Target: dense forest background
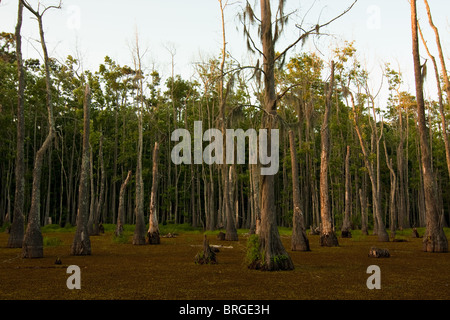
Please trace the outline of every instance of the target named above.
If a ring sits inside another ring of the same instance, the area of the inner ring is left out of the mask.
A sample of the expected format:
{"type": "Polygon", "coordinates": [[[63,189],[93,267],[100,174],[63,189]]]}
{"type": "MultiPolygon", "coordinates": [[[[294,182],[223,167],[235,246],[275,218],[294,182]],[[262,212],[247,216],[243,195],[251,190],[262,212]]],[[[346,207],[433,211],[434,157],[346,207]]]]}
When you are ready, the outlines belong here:
{"type": "MultiPolygon", "coordinates": [[[[170,153],[177,142],[171,141],[171,134],[177,128],[184,128],[194,133],[194,121],[203,121],[203,132],[209,128],[220,128],[221,86],[225,84],[227,99],[225,110],[226,127],[232,129],[260,128],[264,113],[261,74],[255,66],[242,66],[229,54],[194,65],[196,76],[186,80],[173,72],[164,82],[158,70],[138,65],[123,65],[107,56],[95,70],[83,70],[79,61],[71,55],[63,62],[49,57],[56,135],[44,159],[41,184],[41,225],[56,224],[63,226],[76,224],[82,153],[84,88],[87,83],[91,89],[90,176],[90,212],[98,212],[101,222],[115,224],[117,220],[120,187],[131,169],[132,174],[125,196],[125,223],[135,224],[136,170],[138,160],[139,120],[142,114],[142,175],[144,190],[144,219],[148,222],[152,179],[153,146],[159,142],[157,206],[158,223],[188,224],[210,230],[226,227],[226,218],[223,200],[223,182],[220,165],[174,165],[170,153]],[[225,61],[223,71],[220,62],[225,61]]],[[[374,228],[372,188],[356,128],[360,130],[370,161],[378,175],[383,221],[389,229],[425,226],[425,211],[424,186],[420,162],[420,148],[415,94],[400,90],[403,75],[388,63],[384,67],[384,86],[388,86],[389,98],[380,103],[377,98],[378,88],[370,87],[370,74],[358,56],[357,44],[349,42],[334,49],[334,88],[329,123],[330,137],[329,188],[332,222],[337,231],[342,228],[346,203],[349,203],[351,229],[361,229],[362,216],[367,212],[369,229],[374,228]],[[349,200],[346,200],[346,163],[347,149],[349,167],[349,200]]],[[[277,61],[275,73],[276,88],[280,95],[278,110],[280,137],[280,169],[274,179],[277,225],[292,227],[293,209],[291,160],[288,130],[295,133],[295,151],[297,155],[302,209],[307,227],[317,228],[321,222],[319,200],[321,134],[331,62],[325,60],[315,53],[298,50],[284,61],[277,61]]],[[[0,225],[12,223],[15,183],[17,100],[18,77],[14,33],[0,33],[0,225]]],[[[25,77],[24,109],[25,121],[25,214],[31,206],[32,171],[36,154],[48,134],[45,70],[41,60],[29,59],[24,61],[25,77]]],[[[436,97],[425,102],[432,155],[432,166],[437,182],[437,197],[443,226],[448,226],[450,215],[450,182],[444,143],[440,103],[448,124],[450,111],[447,100],[436,97]]],[[[230,165],[229,195],[236,228],[251,228],[258,214],[258,177],[253,173],[259,168],[248,164],[248,158],[245,164],[230,165]]],[[[432,64],[428,61],[428,77],[433,77],[432,64]]]]}

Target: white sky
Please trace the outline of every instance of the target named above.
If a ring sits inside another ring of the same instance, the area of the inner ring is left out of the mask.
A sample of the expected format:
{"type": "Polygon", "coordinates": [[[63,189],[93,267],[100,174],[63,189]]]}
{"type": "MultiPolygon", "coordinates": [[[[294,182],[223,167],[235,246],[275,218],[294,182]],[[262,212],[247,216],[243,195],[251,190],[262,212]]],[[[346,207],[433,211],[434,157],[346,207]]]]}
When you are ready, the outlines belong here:
{"type": "MultiPolygon", "coordinates": [[[[189,79],[194,73],[192,63],[219,55],[221,48],[221,26],[219,4],[217,0],[131,0],[127,1],[107,0],[63,0],[62,10],[48,11],[43,19],[50,55],[64,61],[68,54],[76,56],[77,50],[82,55],[84,68],[95,71],[107,55],[120,64],[132,65],[130,44],[134,41],[135,29],[139,32],[141,50],[148,50],[143,62],[149,68],[155,67],[163,77],[169,76],[171,71],[170,62],[171,57],[166,47],[176,48],[175,73],[189,79]]],[[[347,40],[354,41],[360,58],[371,73],[374,88],[379,86],[380,67],[389,61],[392,67],[403,72],[406,81],[404,89],[414,94],[411,46],[410,13],[408,0],[359,0],[352,10],[324,30],[333,35],[324,37],[295,48],[292,54],[307,50],[319,50],[324,60],[329,60],[329,50],[347,40]]],[[[318,21],[322,23],[339,14],[351,4],[353,0],[288,0],[286,12],[297,10],[286,30],[284,42],[280,42],[277,51],[282,51],[284,45],[295,39],[298,31],[295,27],[307,13],[305,24],[315,25],[318,21]]],[[[225,11],[226,21],[228,50],[233,56],[244,63],[250,59],[237,16],[244,0],[228,0],[234,4],[225,11]]],[[[429,0],[434,21],[438,28],[449,68],[450,30],[449,16],[450,4],[449,0],[429,0]]],[[[23,33],[25,57],[37,57],[39,48],[37,24],[25,10],[23,33]]],[[[0,0],[0,31],[14,32],[17,12],[17,0],[0,0]]],[[[437,59],[433,32],[429,27],[423,2],[418,0],[419,18],[430,47],[437,59]]],[[[432,64],[428,63],[429,74],[426,87],[426,95],[434,97],[435,87],[432,64]]],[[[42,0],[44,4],[58,3],[54,0],[42,0]]],[[[422,57],[428,58],[423,46],[421,52],[422,57]]],[[[35,7],[37,1],[29,0],[35,7]]],[[[384,98],[378,103],[385,104],[384,98]]],[[[256,1],[250,0],[251,5],[256,1]]]]}

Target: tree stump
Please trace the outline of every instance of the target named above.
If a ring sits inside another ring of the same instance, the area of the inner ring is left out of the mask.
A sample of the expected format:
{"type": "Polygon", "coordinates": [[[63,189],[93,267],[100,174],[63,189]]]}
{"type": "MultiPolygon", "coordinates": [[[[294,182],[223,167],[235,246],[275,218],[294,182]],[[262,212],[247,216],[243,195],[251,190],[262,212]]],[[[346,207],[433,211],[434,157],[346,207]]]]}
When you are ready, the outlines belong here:
{"type": "Polygon", "coordinates": [[[160,243],[160,237],[159,232],[151,232],[153,233],[148,232],[147,235],[147,243],[151,245],[161,244],[160,243]]]}
{"type": "Polygon", "coordinates": [[[225,233],[221,232],[219,232],[218,236],[217,234],[217,239],[221,241],[224,241],[225,239],[225,233]]]}
{"type": "Polygon", "coordinates": [[[334,232],[329,232],[331,233],[325,233],[320,235],[320,244],[321,246],[334,247],[339,245],[338,242],[337,238],[334,232]]]}
{"type": "Polygon", "coordinates": [[[381,248],[372,247],[369,252],[368,256],[370,257],[379,258],[386,258],[390,257],[390,254],[388,249],[379,249],[381,248]]]}
{"type": "Polygon", "coordinates": [[[421,238],[419,235],[419,234],[416,228],[413,228],[412,235],[413,238],[421,238]]]}
{"type": "Polygon", "coordinates": [[[352,235],[350,231],[343,230],[342,232],[341,230],[341,238],[352,238],[352,235]]]}
{"type": "Polygon", "coordinates": [[[195,257],[195,263],[198,264],[217,264],[216,254],[215,253],[211,248],[209,245],[209,240],[208,242],[207,237],[205,234],[203,244],[203,251],[199,252],[195,257]]]}

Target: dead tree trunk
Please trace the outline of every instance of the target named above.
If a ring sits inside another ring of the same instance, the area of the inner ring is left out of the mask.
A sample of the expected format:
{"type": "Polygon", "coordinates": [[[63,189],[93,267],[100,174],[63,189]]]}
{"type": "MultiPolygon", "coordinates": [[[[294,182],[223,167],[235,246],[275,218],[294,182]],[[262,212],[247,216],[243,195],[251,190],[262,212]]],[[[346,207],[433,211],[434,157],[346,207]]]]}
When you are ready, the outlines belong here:
{"type": "MultiPolygon", "coordinates": [[[[378,191],[377,183],[378,179],[374,172],[373,163],[371,163],[358,123],[358,117],[354,100],[353,94],[350,92],[349,94],[351,98],[352,106],[354,117],[353,116],[355,127],[363,154],[364,160],[365,165],[368,172],[372,188],[373,201],[374,213],[374,231],[377,231],[378,241],[383,242],[389,242],[389,237],[386,231],[385,226],[382,220],[381,213],[381,208],[380,193],[376,191],[378,191]]],[[[375,143],[379,143],[378,138],[375,143]]],[[[377,130],[374,127],[373,130],[377,130]]],[[[373,134],[371,138],[374,138],[373,134]]]]}
{"type": "MultiPolygon", "coordinates": [[[[428,46],[424,38],[419,23],[418,25],[418,29],[420,33],[421,38],[428,55],[432,61],[435,72],[435,76],[436,80],[438,95],[439,109],[441,120],[441,129],[443,137],[445,149],[446,158],[448,174],[450,175],[450,145],[448,137],[447,128],[447,122],[445,116],[443,97],[439,72],[436,60],[429,50],[428,46]]],[[[443,72],[446,73],[445,62],[441,61],[443,72]]],[[[447,88],[447,95],[450,94],[450,89],[447,88]]],[[[447,81],[445,86],[449,85],[447,81]]],[[[450,101],[450,97],[448,97],[448,101],[450,101]]],[[[431,13],[429,13],[430,17],[431,20],[431,13]]],[[[437,39],[440,37],[437,34],[437,39]]],[[[442,53],[440,51],[440,56],[442,53]]],[[[437,32],[437,28],[435,31],[437,32]]],[[[448,82],[448,76],[447,79],[448,82]]]]}
{"type": "Polygon", "coordinates": [[[420,60],[418,35],[416,0],[411,0],[411,26],[412,32],[413,54],[415,80],[419,134],[420,138],[421,156],[421,164],[423,173],[425,200],[426,218],[426,233],[423,239],[423,250],[427,252],[448,252],[448,242],[439,219],[440,215],[436,195],[437,188],[435,178],[432,171],[429,139],[426,125],[424,99],[423,94],[423,81],[420,60]]]}
{"type": "MultiPolygon", "coordinates": [[[[100,189],[98,199],[96,205],[92,207],[91,215],[92,219],[89,224],[89,231],[91,236],[96,236],[100,234],[99,226],[101,213],[104,201],[105,187],[105,172],[103,160],[103,133],[100,137],[99,148],[100,174],[101,174],[100,183],[100,189]]],[[[91,188],[93,185],[91,182],[91,188]]],[[[92,166],[94,164],[91,164],[91,168],[92,166]]],[[[90,193],[93,194],[93,192],[90,193]]]]}
{"type": "Polygon", "coordinates": [[[22,50],[21,31],[23,11],[23,5],[22,1],[18,1],[18,14],[17,23],[15,31],[16,43],[16,54],[18,78],[18,89],[17,112],[17,151],[15,169],[15,181],[16,179],[15,190],[14,205],[13,222],[11,226],[7,247],[11,248],[21,248],[22,246],[24,235],[24,204],[25,172],[24,149],[25,129],[24,106],[24,96],[25,82],[22,55],[22,50]]]}
{"type": "Polygon", "coordinates": [[[83,144],[81,172],[79,191],[77,222],[77,227],[71,250],[71,254],[76,256],[91,255],[91,245],[87,226],[89,211],[89,171],[90,164],[89,155],[90,115],[90,89],[87,84],[85,88],[84,107],[84,121],[83,144]]]}
{"type": "Polygon", "coordinates": [[[397,218],[396,201],[397,182],[397,178],[395,172],[393,168],[392,159],[389,159],[385,140],[383,142],[385,154],[386,162],[390,172],[390,179],[391,183],[389,207],[390,220],[390,224],[391,238],[395,238],[395,231],[397,228],[397,218]]]}
{"type": "Polygon", "coordinates": [[[347,151],[345,161],[345,208],[343,224],[341,231],[341,235],[343,238],[347,238],[351,237],[350,210],[351,212],[351,197],[350,164],[350,146],[347,146],[347,151]]]}
{"type": "Polygon", "coordinates": [[[131,176],[131,171],[128,171],[128,172],[127,176],[120,189],[119,198],[119,204],[117,222],[115,234],[117,236],[121,236],[123,232],[123,227],[125,223],[125,205],[124,201],[125,191],[131,176]]]}
{"type": "Polygon", "coordinates": [[[159,145],[156,141],[153,152],[153,168],[152,173],[153,177],[152,180],[152,186],[150,204],[149,227],[147,234],[147,240],[149,244],[160,244],[160,238],[157,213],[156,207],[157,203],[158,175],[158,159],[159,145]]]}
{"type": "Polygon", "coordinates": [[[293,191],[293,203],[294,207],[293,214],[293,224],[291,246],[291,250],[296,251],[310,251],[309,241],[306,235],[305,228],[304,216],[301,207],[300,195],[299,182],[298,165],[293,131],[289,131],[290,152],[291,156],[292,175],[293,191]]]}
{"type": "Polygon", "coordinates": [[[27,229],[24,238],[22,248],[22,254],[23,258],[39,258],[43,257],[43,240],[40,228],[40,206],[41,176],[44,157],[53,140],[55,133],[55,127],[53,115],[52,88],[52,84],[50,74],[49,58],[47,48],[45,41],[42,19],[44,12],[42,13],[36,11],[25,2],[23,2],[24,6],[36,17],[39,25],[40,40],[43,52],[46,84],[46,103],[48,115],[48,119],[49,129],[48,134],[42,145],[36,154],[33,173],[32,195],[31,200],[31,207],[29,213],[27,229]]]}
{"type": "Polygon", "coordinates": [[[142,105],[143,101],[143,89],[142,80],[143,78],[141,66],[141,58],[139,48],[138,37],[136,34],[136,54],[135,67],[137,75],[136,80],[138,84],[137,89],[138,93],[136,99],[138,111],[138,146],[136,172],[136,187],[135,210],[135,215],[136,221],[134,234],[132,243],[135,245],[143,245],[146,243],[145,234],[144,209],[144,184],[142,174],[142,165],[143,143],[143,109],[142,105]]]}
{"type": "MultiPolygon", "coordinates": [[[[231,182],[228,166],[226,162],[226,155],[224,151],[223,156],[222,172],[223,190],[223,205],[225,209],[226,225],[226,234],[225,239],[231,241],[237,241],[238,237],[233,212],[233,204],[230,198],[231,182]]],[[[228,88],[224,93],[224,71],[226,55],[226,40],[225,29],[224,10],[227,4],[228,3],[222,4],[222,0],[219,0],[221,14],[223,43],[222,54],[222,58],[220,67],[219,90],[219,119],[221,126],[222,135],[225,137],[225,122],[226,124],[225,115],[225,109],[229,92],[228,88]]],[[[226,150],[226,139],[224,137],[223,141],[223,150],[226,150]]]]}
{"type": "Polygon", "coordinates": [[[327,92],[324,117],[321,132],[321,153],[320,176],[320,197],[322,229],[321,230],[320,242],[321,246],[338,246],[338,240],[335,234],[331,219],[331,211],[329,197],[328,173],[330,146],[329,127],[329,120],[331,109],[331,100],[333,92],[334,82],[334,63],[332,61],[330,81],[327,92]]]}

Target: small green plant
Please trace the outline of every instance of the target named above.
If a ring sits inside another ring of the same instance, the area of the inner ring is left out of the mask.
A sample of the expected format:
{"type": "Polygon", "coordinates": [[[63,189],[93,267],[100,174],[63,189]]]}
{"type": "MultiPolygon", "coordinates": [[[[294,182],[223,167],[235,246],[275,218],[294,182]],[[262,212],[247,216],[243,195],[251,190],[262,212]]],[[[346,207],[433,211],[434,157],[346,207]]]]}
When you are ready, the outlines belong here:
{"type": "Polygon", "coordinates": [[[112,237],[114,243],[122,244],[126,244],[129,243],[129,235],[125,233],[120,234],[122,235],[116,236],[118,235],[113,235],[113,239],[112,237]]]}
{"type": "Polygon", "coordinates": [[[257,269],[262,268],[260,267],[264,265],[263,257],[260,252],[259,237],[256,235],[251,235],[247,241],[247,245],[246,258],[245,262],[249,269],[257,269]]]}
{"type": "Polygon", "coordinates": [[[277,255],[272,258],[272,259],[275,264],[279,265],[283,263],[284,261],[288,259],[288,256],[284,255],[277,255]]]}
{"type": "Polygon", "coordinates": [[[44,237],[43,240],[43,244],[45,247],[49,247],[58,246],[62,244],[63,242],[62,240],[56,237],[44,237]]]}

